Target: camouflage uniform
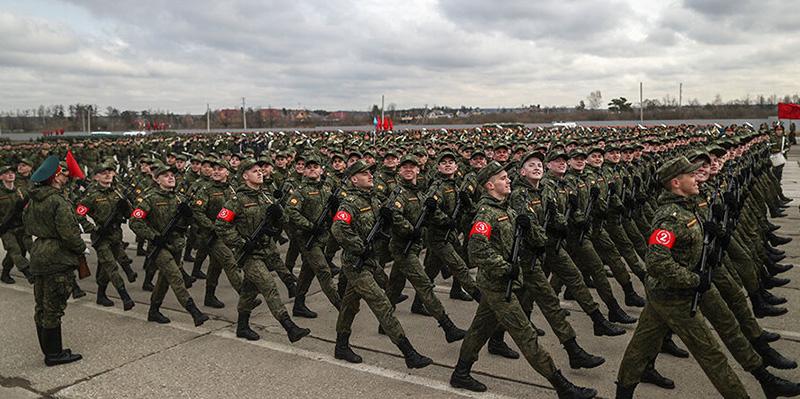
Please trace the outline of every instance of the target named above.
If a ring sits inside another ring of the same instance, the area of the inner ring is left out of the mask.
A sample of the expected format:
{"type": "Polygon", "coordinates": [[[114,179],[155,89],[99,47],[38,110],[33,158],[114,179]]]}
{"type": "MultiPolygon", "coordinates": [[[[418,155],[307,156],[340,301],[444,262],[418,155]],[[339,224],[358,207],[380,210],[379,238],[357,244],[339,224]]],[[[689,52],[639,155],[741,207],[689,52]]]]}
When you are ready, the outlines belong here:
{"type": "Polygon", "coordinates": [[[15,220],[10,220],[6,231],[2,236],[3,246],[6,252],[2,262],[3,273],[4,277],[16,264],[18,270],[28,275],[30,271],[29,266],[29,262],[25,255],[32,244],[32,237],[26,232],[22,222],[21,214],[24,195],[21,190],[17,188],[9,190],[0,182],[0,221],[4,221],[12,212],[16,212],[17,216],[15,220]]]}

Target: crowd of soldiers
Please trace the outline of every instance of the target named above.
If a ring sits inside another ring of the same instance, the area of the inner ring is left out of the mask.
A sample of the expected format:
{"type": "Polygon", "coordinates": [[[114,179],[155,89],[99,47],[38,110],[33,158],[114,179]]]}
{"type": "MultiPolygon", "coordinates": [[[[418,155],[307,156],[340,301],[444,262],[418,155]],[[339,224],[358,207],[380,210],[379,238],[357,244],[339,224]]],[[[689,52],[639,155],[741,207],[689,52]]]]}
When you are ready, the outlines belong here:
{"type": "Polygon", "coordinates": [[[777,276],[793,266],[779,263],[787,255],[776,247],[792,240],[775,234],[780,226],[772,223],[791,200],[782,194],[781,174],[789,144],[781,126],[678,126],[639,128],[493,128],[422,130],[380,135],[368,132],[263,133],[212,135],[161,134],[140,138],[64,139],[4,146],[1,156],[0,232],[6,252],[0,282],[16,283],[9,273],[14,266],[35,286],[37,332],[47,366],[77,361],[81,356],[62,347],[60,325],[68,297],[85,295],[74,278],[91,247],[96,253],[97,304],[115,306],[105,292],[111,283],[128,311],[135,306],[125,286],[138,280],[122,236],[125,223],[136,235],[136,255],[144,257],[143,290],[152,291],[147,321],[170,323],[159,307],[170,289],[198,326],[209,320],[186,289],[201,279],[206,283],[203,307],[224,308],[216,293],[222,271],[239,295],[236,336],[249,340],[261,339],[249,324],[250,312],[263,301],[294,343],[310,333],[291,318],[316,318],[304,301],[314,278],[337,313],[334,357],[356,364],[363,360],[349,345],[353,321],[363,299],[380,323],[379,333],[387,335],[402,353],[408,368],[423,368],[433,361],[415,350],[394,312],[408,280],[414,290],[411,312],[435,318],[448,343],[463,341],[450,385],[479,392],[488,388],[469,373],[484,344],[490,353],[512,359],[521,356],[503,341],[507,332],[529,364],[552,384],[560,398],[592,398],[598,391],[569,383],[537,337],[546,333],[530,321],[535,302],[566,352],[572,369],[599,367],[606,359],[583,350],[558,296],[575,301],[592,322],[594,336],[618,336],[627,332],[617,324],[637,324],[617,375],[617,398],[631,398],[638,382],[674,389],[675,383],[655,370],[658,353],[695,358],[723,398],[749,397],[709,328],[706,318],[738,363],[758,380],[768,398],[800,396],[800,386],[772,374],[765,368],[790,369],[798,365],[769,346],[781,336],[761,328],[757,319],[785,315],[784,299],[769,291],[790,281],[777,276]],[[454,324],[433,289],[437,277],[453,279],[449,299],[477,302],[477,311],[467,331],[454,324]],[[273,271],[294,301],[290,314],[279,295],[273,271]],[[82,174],[64,158],[69,149],[87,178],[69,177],[82,174]],[[639,320],[625,312],[624,306],[644,309],[639,320]],[[634,289],[631,274],[645,286],[644,297],[634,289]],[[676,333],[690,350],[685,352],[671,338],[676,333]],[[619,284],[625,297],[616,299],[612,285],[619,284]],[[89,233],[91,244],[87,247],[79,234],[89,233]],[[283,260],[278,247],[288,247],[283,260]],[[302,267],[294,273],[298,256],[302,267]]]}

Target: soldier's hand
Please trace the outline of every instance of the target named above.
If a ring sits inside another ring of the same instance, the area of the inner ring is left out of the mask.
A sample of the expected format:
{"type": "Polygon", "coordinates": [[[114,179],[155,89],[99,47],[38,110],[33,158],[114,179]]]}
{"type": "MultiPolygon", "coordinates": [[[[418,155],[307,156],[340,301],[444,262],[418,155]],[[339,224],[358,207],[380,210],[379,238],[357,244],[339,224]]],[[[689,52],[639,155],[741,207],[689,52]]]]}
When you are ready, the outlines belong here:
{"type": "Polygon", "coordinates": [[[717,221],[722,221],[724,217],[724,210],[722,205],[720,204],[714,204],[712,207],[712,215],[714,220],[717,221]]]}
{"type": "Polygon", "coordinates": [[[123,199],[121,199],[120,198],[118,208],[119,206],[119,214],[123,216],[127,216],[131,214],[132,210],[130,204],[127,200],[123,199]]]}
{"type": "Polygon", "coordinates": [[[336,210],[338,210],[340,203],[338,197],[334,195],[330,195],[328,198],[328,203],[330,204],[330,208],[335,211],[336,210]]]}
{"type": "Polygon", "coordinates": [[[271,204],[267,209],[267,215],[272,219],[280,219],[283,215],[283,211],[280,206],[281,205],[275,204],[271,204]]]}
{"type": "Polygon", "coordinates": [[[163,247],[166,243],[166,238],[160,235],[156,235],[151,241],[153,245],[155,245],[157,247],[163,247]]]}
{"type": "Polygon", "coordinates": [[[325,231],[326,230],[322,227],[317,225],[317,224],[313,224],[315,225],[312,225],[311,231],[310,231],[313,236],[318,236],[322,235],[325,231]]]}
{"type": "Polygon", "coordinates": [[[628,178],[628,176],[626,176],[622,178],[622,185],[625,186],[629,186],[631,183],[631,179],[628,178]]]}
{"type": "Polygon", "coordinates": [[[711,279],[710,268],[707,268],[699,274],[700,282],[696,289],[700,294],[704,293],[710,289],[712,284],[711,279]]]}
{"type": "Polygon", "coordinates": [[[569,203],[570,207],[574,210],[578,210],[578,199],[577,195],[573,194],[570,194],[568,198],[569,203]]]}
{"type": "Polygon", "coordinates": [[[721,233],[720,229],[718,225],[718,224],[713,221],[707,221],[703,223],[703,229],[706,234],[711,238],[717,238],[721,233]]]}
{"type": "Polygon", "coordinates": [[[190,206],[185,202],[183,202],[179,204],[178,209],[179,213],[185,218],[190,218],[192,215],[192,210],[190,206]]]}
{"type": "Polygon", "coordinates": [[[409,241],[413,243],[414,242],[418,242],[422,235],[422,230],[420,229],[413,229],[410,235],[409,236],[409,241]]]}
{"type": "Polygon", "coordinates": [[[609,191],[609,195],[613,195],[616,194],[616,182],[612,182],[608,184],[609,191]]]}
{"type": "Polygon", "coordinates": [[[730,192],[724,192],[723,197],[725,204],[729,206],[729,208],[733,209],[733,208],[738,206],[738,202],[734,193],[730,192]]]}
{"type": "Polygon", "coordinates": [[[277,189],[273,191],[273,198],[277,199],[276,200],[281,198],[283,194],[283,192],[279,189],[277,189]]]}
{"type": "Polygon", "coordinates": [[[600,192],[599,188],[596,186],[592,186],[591,190],[590,191],[590,196],[596,198],[599,196],[600,192]]]}
{"type": "Polygon", "coordinates": [[[548,212],[552,215],[554,215],[557,213],[557,209],[556,205],[554,201],[551,200],[547,202],[546,208],[546,212],[548,212]]]}
{"type": "Polygon", "coordinates": [[[438,204],[438,201],[433,197],[429,197],[425,200],[424,204],[426,211],[430,214],[434,213],[438,204]]]}
{"type": "Polygon", "coordinates": [[[385,224],[391,224],[393,220],[393,215],[394,213],[392,209],[387,206],[385,206],[380,209],[379,214],[380,216],[383,220],[385,224]]]}
{"type": "Polygon", "coordinates": [[[469,207],[471,204],[471,198],[468,192],[467,191],[463,191],[459,193],[459,199],[461,202],[463,207],[469,207]]]}
{"type": "Polygon", "coordinates": [[[638,186],[642,185],[641,184],[641,178],[638,176],[634,176],[633,180],[635,185],[638,186]]]}
{"type": "Polygon", "coordinates": [[[16,201],[15,206],[17,212],[21,212],[25,207],[27,205],[27,201],[24,199],[20,199],[16,201]]]}
{"type": "Polygon", "coordinates": [[[530,229],[531,225],[531,221],[529,216],[525,214],[522,214],[517,216],[516,220],[516,224],[521,230],[523,234],[528,232],[530,229]]]}
{"type": "Polygon", "coordinates": [[[246,240],[242,248],[242,252],[247,254],[252,253],[256,246],[256,244],[254,241],[246,240]]]}
{"type": "Polygon", "coordinates": [[[507,272],[507,277],[511,280],[517,280],[520,274],[520,269],[518,265],[512,265],[510,268],[508,274],[507,272]]]}
{"type": "Polygon", "coordinates": [[[359,258],[362,264],[367,262],[368,261],[373,257],[374,253],[372,249],[370,248],[366,248],[359,256],[359,258]]]}

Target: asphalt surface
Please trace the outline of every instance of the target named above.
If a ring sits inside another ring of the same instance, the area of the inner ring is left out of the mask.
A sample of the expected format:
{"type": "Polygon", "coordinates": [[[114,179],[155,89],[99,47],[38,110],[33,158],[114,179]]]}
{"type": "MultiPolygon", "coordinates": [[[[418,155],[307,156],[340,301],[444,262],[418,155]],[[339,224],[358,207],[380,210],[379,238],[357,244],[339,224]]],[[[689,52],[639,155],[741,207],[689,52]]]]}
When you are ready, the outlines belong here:
{"type": "MultiPolygon", "coordinates": [[[[0,284],[0,399],[47,398],[250,398],[283,397],[367,398],[405,397],[552,398],[557,397],[547,381],[533,370],[524,359],[510,360],[491,355],[484,349],[473,369],[473,376],[488,386],[486,394],[451,388],[448,381],[458,357],[460,343],[448,344],[434,319],[409,313],[410,301],[399,304],[396,313],[416,350],[432,358],[435,364],[420,370],[408,370],[399,351],[386,336],[377,334],[378,322],[364,303],[355,321],[351,345],[365,360],[359,365],[333,359],[336,313],[315,282],[307,299],[307,306],[320,314],[316,319],[294,318],[298,325],[312,329],[311,335],[291,345],[282,329],[263,304],[252,313],[251,326],[262,336],[259,341],[248,341],[235,337],[237,295],[223,275],[217,295],[226,305],[225,309],[200,308],[212,318],[198,329],[170,292],[161,310],[173,321],[165,326],[146,321],[150,293],[141,290],[143,257],[135,257],[135,243],[127,249],[141,277],[128,287],[137,307],[125,313],[114,289],[107,290],[115,305],[109,309],[95,304],[96,285],[93,276],[79,282],[88,295],[77,300],[70,299],[63,322],[64,345],[83,355],[83,361],[56,367],[46,367],[37,343],[33,315],[33,289],[16,270],[12,274],[18,282],[13,285],[0,284]]],[[[563,306],[571,311],[570,321],[578,334],[578,342],[590,353],[606,357],[606,364],[591,370],[570,370],[566,354],[539,311],[534,311],[533,322],[548,333],[540,340],[569,380],[579,385],[596,388],[602,398],[614,397],[616,375],[622,355],[636,325],[624,326],[629,333],[618,337],[593,337],[590,321],[574,301],[562,301],[563,306]]],[[[636,398],[713,398],[719,396],[694,359],[679,359],[661,354],[656,369],[676,381],[676,390],[666,390],[642,384],[637,388],[636,398]]],[[[783,334],[783,338],[772,346],[789,358],[800,360],[800,266],[780,276],[790,277],[793,282],[772,292],[787,298],[790,312],[783,317],[760,319],[763,328],[783,334]]],[[[777,233],[795,239],[783,247],[789,257],[782,262],[800,264],[800,211],[800,168],[797,156],[790,156],[783,177],[784,193],[795,200],[787,211],[788,217],[772,220],[783,227],[777,233]]],[[[436,291],[456,326],[468,328],[477,304],[449,299],[450,281],[438,280],[436,291]]],[[[728,356],[752,398],[764,398],[758,383],[728,356]]],[[[198,281],[189,291],[197,303],[202,305],[205,285],[198,281]]],[[[777,376],[800,382],[800,370],[772,370],[777,376]]],[[[278,288],[290,313],[292,305],[281,282],[278,288]]],[[[125,227],[125,240],[134,243],[134,235],[125,227]]],[[[618,300],[622,303],[622,290],[612,281],[618,300]]],[[[625,307],[626,312],[638,317],[640,309],[625,307]]],[[[634,278],[635,290],[643,295],[642,285],[634,278]]],[[[96,264],[93,254],[88,259],[92,270],[96,264]]],[[[404,293],[414,295],[409,284],[404,293]]]]}

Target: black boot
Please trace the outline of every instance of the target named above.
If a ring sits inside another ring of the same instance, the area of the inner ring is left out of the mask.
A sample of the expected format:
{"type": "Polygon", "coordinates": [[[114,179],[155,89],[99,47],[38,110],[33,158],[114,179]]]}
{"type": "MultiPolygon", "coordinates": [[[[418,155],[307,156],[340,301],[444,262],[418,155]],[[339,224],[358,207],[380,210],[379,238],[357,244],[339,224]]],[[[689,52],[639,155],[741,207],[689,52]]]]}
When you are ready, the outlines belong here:
{"type": "Polygon", "coordinates": [[[655,368],[654,365],[655,359],[648,362],[642,374],[641,379],[641,383],[647,383],[652,384],[665,389],[674,389],[675,385],[674,381],[661,375],[655,368]]]}
{"type": "Polygon", "coordinates": [[[455,326],[451,319],[445,314],[439,322],[439,326],[442,328],[446,335],[446,342],[450,343],[458,341],[463,340],[466,334],[466,331],[455,326]]]}
{"type": "Polygon", "coordinates": [[[775,342],[781,339],[781,338],[780,334],[763,330],[762,334],[760,338],[760,339],[764,339],[767,343],[775,342]]]}
{"type": "Polygon", "coordinates": [[[441,270],[441,274],[442,278],[446,280],[450,278],[452,275],[452,271],[447,266],[443,266],[441,270]]]}
{"type": "Polygon", "coordinates": [[[510,359],[518,359],[520,356],[520,354],[509,347],[504,341],[504,336],[505,330],[499,329],[493,333],[488,342],[488,352],[491,354],[498,355],[510,359]]]}
{"type": "Polygon", "coordinates": [[[285,330],[290,341],[293,343],[310,334],[310,329],[306,328],[301,328],[296,325],[291,319],[288,313],[283,313],[279,321],[281,325],[285,330]]]}
{"type": "Polygon", "coordinates": [[[548,380],[556,390],[559,399],[588,399],[593,398],[597,395],[597,391],[595,389],[579,387],[568,381],[563,375],[559,369],[548,380]]]}
{"type": "Polygon", "coordinates": [[[73,291],[72,293],[73,299],[77,299],[86,296],[86,293],[81,289],[76,280],[73,280],[73,291]]]}
{"type": "Polygon", "coordinates": [[[157,302],[155,303],[151,303],[148,313],[148,321],[155,322],[161,324],[165,324],[170,323],[170,319],[165,316],[160,311],[161,302],[157,302]]]}
{"type": "Polygon", "coordinates": [[[769,273],[774,276],[785,272],[793,268],[793,264],[781,264],[772,262],[768,262],[765,264],[769,273]]]}
{"type": "Polygon", "coordinates": [[[609,309],[609,316],[608,318],[610,322],[625,324],[633,324],[637,322],[636,318],[629,315],[621,308],[616,300],[612,298],[607,305],[609,309]]]}
{"type": "Polygon", "coordinates": [[[362,357],[354,353],[349,344],[349,340],[350,334],[344,333],[338,333],[336,340],[334,355],[336,359],[344,360],[350,363],[360,363],[363,361],[362,357]]]}
{"type": "Polygon", "coordinates": [[[31,272],[30,271],[30,267],[28,267],[26,268],[21,270],[21,271],[28,282],[29,284],[33,284],[34,280],[34,278],[31,272]]]}
{"type": "Polygon", "coordinates": [[[142,241],[137,242],[137,248],[136,255],[139,256],[145,256],[148,254],[147,253],[144,248],[145,243],[143,239],[142,241]]]}
{"type": "Polygon", "coordinates": [[[294,298],[296,295],[296,291],[297,287],[295,282],[288,278],[286,282],[285,280],[284,283],[287,289],[289,299],[290,298],[294,298]]]}
{"type": "Polygon", "coordinates": [[[191,275],[197,279],[201,280],[205,280],[207,277],[205,273],[201,270],[202,264],[201,259],[194,262],[193,270],[192,271],[191,275]]]}
{"type": "Polygon", "coordinates": [[[333,260],[327,260],[328,265],[331,273],[331,277],[335,277],[337,275],[341,273],[341,268],[336,265],[331,261],[333,260]]]}
{"type": "Polygon", "coordinates": [[[38,340],[42,354],[46,355],[45,348],[42,342],[43,330],[43,328],[42,327],[37,325],[36,327],[37,331],[38,340]]]}
{"type": "Polygon", "coordinates": [[[313,318],[317,318],[318,314],[309,309],[305,304],[305,295],[297,295],[294,300],[294,303],[292,315],[296,317],[313,318]]]}
{"type": "Polygon", "coordinates": [[[189,299],[185,307],[192,317],[195,325],[197,327],[205,323],[204,322],[209,320],[209,318],[206,314],[202,313],[194,303],[193,299],[189,299]]]}
{"type": "Polygon", "coordinates": [[[118,289],[118,293],[123,301],[123,307],[124,311],[127,311],[132,309],[135,305],[135,303],[130,296],[127,291],[125,287],[120,287],[122,288],[118,289]]]}
{"type": "Polygon", "coordinates": [[[423,368],[433,363],[432,359],[429,358],[418,353],[413,347],[407,338],[403,336],[400,340],[397,345],[404,357],[406,362],[407,368],[412,369],[423,368]]]}
{"type": "Polygon", "coordinates": [[[155,275],[155,272],[147,272],[146,270],[146,272],[142,287],[142,290],[151,292],[154,290],[154,286],[152,282],[153,279],[155,275]]]}
{"type": "Polygon", "coordinates": [[[763,287],[759,289],[759,293],[763,299],[766,303],[773,306],[787,303],[787,299],[783,297],[777,296],[772,293],[763,287]]]}
{"type": "Polygon", "coordinates": [[[106,294],[107,284],[106,285],[98,286],[98,289],[96,303],[102,306],[106,307],[110,307],[114,306],[114,302],[109,299],[106,294]]]}
{"type": "Polygon", "coordinates": [[[765,288],[770,289],[788,284],[791,280],[789,279],[776,277],[771,275],[767,272],[766,268],[762,268],[761,275],[761,280],[765,288]]]}
{"type": "Polygon", "coordinates": [[[771,374],[763,365],[750,372],[758,380],[767,399],[774,399],[778,397],[794,397],[800,395],[800,384],[796,384],[771,374]]]}
{"type": "Polygon", "coordinates": [[[218,299],[215,295],[216,287],[206,285],[206,291],[204,299],[204,306],[220,309],[225,307],[225,304],[218,299]]]}
{"type": "Polygon", "coordinates": [[[182,275],[185,286],[186,289],[191,288],[193,284],[197,279],[188,274],[183,268],[184,267],[179,267],[179,269],[182,275]]]}
{"type": "Polygon", "coordinates": [[[786,358],[776,351],[775,349],[771,348],[768,342],[763,335],[758,339],[751,342],[752,345],[755,350],[762,358],[764,366],[772,367],[778,369],[793,369],[797,368],[797,363],[794,361],[786,358]]]}
{"type": "Polygon", "coordinates": [[[411,313],[417,314],[430,317],[431,315],[424,306],[422,302],[416,294],[411,307],[411,313]]]}
{"type": "Polygon", "coordinates": [[[130,283],[134,283],[138,277],[138,273],[132,270],[130,262],[127,262],[120,265],[127,278],[129,282],[130,283]]]}
{"type": "MultiPolygon", "coordinates": [[[[339,296],[339,298],[344,298],[344,295],[346,290],[347,284],[347,280],[345,275],[341,274],[338,279],[337,284],[337,292],[339,296]]],[[[398,303],[401,302],[399,299],[398,303]]],[[[401,297],[403,296],[401,293],[401,297]]],[[[406,298],[407,300],[407,295],[406,298]]]]}
{"type": "Polygon", "coordinates": [[[581,347],[577,343],[574,337],[564,342],[563,346],[568,354],[570,367],[573,369],[587,368],[588,369],[602,365],[605,361],[604,357],[595,356],[588,353],[581,347]]]}
{"type": "Polygon", "coordinates": [[[482,296],[482,295],[479,289],[475,288],[474,292],[470,293],[470,295],[476,302],[480,303],[482,296]]]}
{"type": "Polygon", "coordinates": [[[756,318],[773,317],[780,316],[787,313],[789,309],[782,307],[778,307],[770,305],[764,300],[763,295],[761,289],[751,294],[750,298],[754,314],[756,318]]]}
{"type": "Polygon", "coordinates": [[[45,364],[48,366],[52,366],[70,363],[82,359],[81,354],[74,354],[68,349],[63,349],[62,343],[61,325],[55,328],[42,328],[42,347],[45,354],[45,364]]]}
{"type": "Polygon", "coordinates": [[[615,399],[633,399],[633,394],[635,389],[638,384],[635,384],[631,386],[626,386],[622,385],[618,382],[616,382],[616,392],[615,399]]]}
{"type": "Polygon", "coordinates": [[[11,268],[7,269],[4,268],[2,271],[2,275],[0,275],[0,281],[1,281],[6,284],[15,284],[15,280],[10,276],[10,272],[11,268]]]}
{"type": "Polygon", "coordinates": [[[629,282],[621,286],[622,290],[625,294],[625,305],[640,308],[644,308],[644,298],[640,297],[633,289],[633,283],[629,282]]]}
{"type": "Polygon", "coordinates": [[[454,277],[449,296],[451,299],[455,299],[463,301],[471,301],[474,299],[462,289],[460,284],[454,277]]]}
{"type": "Polygon", "coordinates": [[[250,313],[244,313],[240,312],[238,314],[236,336],[242,338],[253,341],[259,340],[260,336],[256,332],[250,328],[249,323],[250,313]]]}
{"type": "Polygon", "coordinates": [[[679,348],[672,338],[672,333],[668,332],[663,339],[660,351],[661,353],[665,353],[678,358],[689,358],[689,353],[685,350],[679,348]]]}
{"type": "Polygon", "coordinates": [[[782,237],[778,236],[771,232],[767,233],[767,238],[770,244],[774,247],[786,244],[792,241],[792,238],[786,237],[782,237]]]}
{"type": "Polygon", "coordinates": [[[593,322],[593,331],[595,336],[616,336],[625,334],[627,330],[625,330],[620,327],[613,324],[606,319],[598,309],[591,313],[589,315],[593,322]]]}
{"type": "Polygon", "coordinates": [[[776,208],[775,210],[770,212],[770,217],[773,218],[781,218],[787,216],[786,212],[785,214],[781,209],[776,208]]]}
{"type": "Polygon", "coordinates": [[[474,379],[470,374],[473,362],[463,360],[459,359],[450,380],[450,385],[456,388],[464,388],[474,392],[484,392],[488,389],[484,384],[474,379]]]}
{"type": "Polygon", "coordinates": [[[776,225],[768,221],[766,221],[766,226],[767,226],[769,231],[772,232],[776,231],[782,227],[780,225],[776,225]]]}
{"type": "Polygon", "coordinates": [[[188,247],[185,248],[183,260],[186,262],[194,263],[196,260],[191,254],[192,248],[188,247]]]}

